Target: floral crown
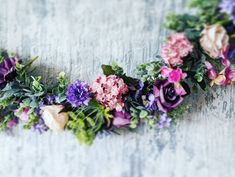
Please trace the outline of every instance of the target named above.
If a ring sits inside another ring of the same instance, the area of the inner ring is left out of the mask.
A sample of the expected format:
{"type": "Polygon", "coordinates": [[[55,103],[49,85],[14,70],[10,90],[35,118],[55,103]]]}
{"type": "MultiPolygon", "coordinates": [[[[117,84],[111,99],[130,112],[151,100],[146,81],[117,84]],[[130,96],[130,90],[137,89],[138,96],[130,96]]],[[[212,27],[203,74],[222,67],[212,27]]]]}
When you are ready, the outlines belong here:
{"type": "Polygon", "coordinates": [[[205,1],[201,0],[194,0],[190,3],[190,7],[195,7],[199,9],[198,15],[183,14],[179,15],[171,14],[165,18],[165,26],[174,31],[167,39],[165,43],[161,48],[160,55],[156,57],[155,61],[139,65],[136,70],[139,78],[133,78],[126,75],[121,67],[115,64],[111,65],[102,65],[103,74],[97,77],[91,86],[80,80],[70,83],[63,72],[60,73],[55,84],[45,84],[41,81],[41,77],[33,74],[31,65],[37,58],[23,62],[17,55],[8,53],[5,49],[0,51],[0,129],[4,130],[11,129],[20,123],[26,129],[31,129],[37,132],[42,133],[48,130],[52,130],[58,132],[66,129],[72,132],[81,143],[91,144],[98,134],[104,132],[116,132],[124,128],[135,129],[142,123],[146,123],[152,128],[164,128],[179,119],[182,115],[190,106],[183,100],[197,90],[209,91],[211,87],[218,85],[221,86],[231,85],[235,80],[235,71],[232,66],[235,55],[234,39],[235,37],[235,0],[209,0],[205,1]]]}

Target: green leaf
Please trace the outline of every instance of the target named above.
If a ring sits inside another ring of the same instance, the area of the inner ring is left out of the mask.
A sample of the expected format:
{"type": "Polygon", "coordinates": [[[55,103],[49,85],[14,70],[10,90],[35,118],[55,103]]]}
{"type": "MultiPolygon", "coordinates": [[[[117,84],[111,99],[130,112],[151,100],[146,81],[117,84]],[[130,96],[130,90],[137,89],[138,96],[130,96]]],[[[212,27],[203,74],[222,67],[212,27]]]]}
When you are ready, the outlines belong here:
{"type": "Polygon", "coordinates": [[[77,118],[76,114],[74,112],[70,111],[69,113],[68,111],[68,115],[74,120],[78,119],[77,118]]]}
{"type": "Polygon", "coordinates": [[[148,112],[144,110],[141,110],[140,115],[139,114],[140,118],[144,118],[148,116],[148,112]]]}
{"type": "Polygon", "coordinates": [[[24,70],[32,65],[38,58],[38,57],[38,56],[31,59],[23,66],[22,70],[24,70]]]}
{"type": "Polygon", "coordinates": [[[77,118],[77,122],[80,128],[84,128],[85,127],[85,123],[84,120],[83,120],[79,118],[77,118]]]}
{"type": "Polygon", "coordinates": [[[187,93],[185,96],[190,94],[191,92],[189,85],[185,82],[183,82],[185,81],[181,82],[181,84],[184,89],[187,93]]]}
{"type": "Polygon", "coordinates": [[[115,74],[114,69],[113,71],[112,66],[108,65],[102,65],[101,68],[102,66],[103,74],[107,76],[115,74]]]}
{"type": "Polygon", "coordinates": [[[202,90],[206,91],[207,87],[206,83],[203,79],[201,82],[198,82],[199,85],[202,90]]]}
{"type": "Polygon", "coordinates": [[[86,119],[90,126],[91,125],[93,127],[95,127],[95,123],[93,119],[89,117],[86,117],[86,119]]]}

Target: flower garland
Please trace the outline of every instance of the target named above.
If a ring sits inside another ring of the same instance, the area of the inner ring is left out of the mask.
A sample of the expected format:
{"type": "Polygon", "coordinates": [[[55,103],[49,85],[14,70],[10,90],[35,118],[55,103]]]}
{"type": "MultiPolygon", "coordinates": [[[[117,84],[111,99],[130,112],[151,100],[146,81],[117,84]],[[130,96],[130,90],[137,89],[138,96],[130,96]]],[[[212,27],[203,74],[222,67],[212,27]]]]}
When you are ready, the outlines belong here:
{"type": "Polygon", "coordinates": [[[235,80],[235,71],[232,67],[232,62],[235,58],[234,37],[235,39],[235,4],[234,0],[193,0],[188,6],[199,8],[199,13],[195,15],[183,14],[179,15],[171,14],[166,17],[165,26],[175,31],[173,34],[168,37],[167,41],[161,48],[160,54],[155,61],[148,63],[142,64],[137,67],[137,72],[139,79],[130,77],[125,74],[122,68],[117,65],[102,65],[103,75],[98,76],[91,86],[82,81],[78,80],[70,84],[68,80],[63,72],[59,74],[56,84],[43,84],[40,76],[33,76],[31,65],[37,58],[32,59],[25,63],[15,54],[11,54],[4,50],[0,50],[0,129],[4,130],[11,129],[20,123],[24,128],[33,130],[42,133],[48,130],[52,130],[58,132],[66,129],[72,132],[81,143],[91,144],[95,138],[97,134],[104,132],[116,132],[122,128],[127,128],[134,129],[144,122],[152,128],[156,127],[160,129],[170,125],[170,123],[176,121],[186,111],[189,106],[184,102],[186,96],[190,95],[196,90],[201,89],[207,92],[213,85],[218,85],[223,86],[232,84],[235,80]]]}

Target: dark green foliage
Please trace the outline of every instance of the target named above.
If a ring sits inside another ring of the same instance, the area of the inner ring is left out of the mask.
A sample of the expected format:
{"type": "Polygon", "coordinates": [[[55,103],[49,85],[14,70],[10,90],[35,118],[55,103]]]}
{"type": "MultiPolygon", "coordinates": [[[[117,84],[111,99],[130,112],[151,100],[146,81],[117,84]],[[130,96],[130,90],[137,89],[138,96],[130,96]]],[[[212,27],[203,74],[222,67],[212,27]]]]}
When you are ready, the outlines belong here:
{"type": "Polygon", "coordinates": [[[199,31],[202,27],[203,26],[199,23],[199,17],[192,15],[188,14],[178,15],[172,13],[172,14],[167,15],[165,20],[164,25],[168,28],[178,32],[183,32],[187,30],[197,30],[199,31]]]}
{"type": "Polygon", "coordinates": [[[189,105],[185,105],[183,104],[181,105],[175,109],[168,113],[168,116],[172,118],[173,118],[174,122],[175,121],[178,119],[182,118],[183,114],[189,109],[189,105]]]}
{"type": "Polygon", "coordinates": [[[200,36],[200,32],[205,27],[203,26],[213,24],[226,21],[228,21],[224,16],[225,20],[221,21],[220,19],[221,15],[218,11],[218,6],[219,0],[192,0],[189,4],[190,9],[191,8],[197,8],[199,12],[195,15],[187,14],[183,14],[177,15],[173,13],[168,15],[166,18],[165,23],[164,23],[166,27],[172,30],[185,33],[189,40],[193,41],[197,40],[200,36]]]}
{"type": "Polygon", "coordinates": [[[195,43],[192,54],[191,52],[187,57],[184,58],[184,62],[181,68],[182,68],[182,70],[188,74],[186,82],[190,81],[188,85],[191,85],[191,87],[196,87],[196,89],[198,85],[201,89],[206,90],[207,86],[205,79],[206,70],[205,66],[205,62],[208,57],[207,55],[203,53],[201,48],[200,48],[199,44],[195,43]]]}
{"type": "Polygon", "coordinates": [[[154,128],[156,125],[159,118],[158,113],[157,115],[156,111],[154,115],[151,115],[149,111],[147,111],[145,107],[141,106],[137,106],[139,107],[131,107],[130,110],[132,119],[131,120],[130,128],[136,128],[141,122],[145,122],[150,128],[154,128]]]}
{"type": "Polygon", "coordinates": [[[138,79],[137,79],[130,77],[126,76],[126,74],[124,73],[122,68],[115,64],[111,65],[113,66],[107,65],[103,65],[101,66],[103,71],[103,74],[107,76],[112,75],[116,75],[123,79],[126,84],[129,85],[134,85],[134,86],[138,85],[138,81],[139,83],[138,79]]]}

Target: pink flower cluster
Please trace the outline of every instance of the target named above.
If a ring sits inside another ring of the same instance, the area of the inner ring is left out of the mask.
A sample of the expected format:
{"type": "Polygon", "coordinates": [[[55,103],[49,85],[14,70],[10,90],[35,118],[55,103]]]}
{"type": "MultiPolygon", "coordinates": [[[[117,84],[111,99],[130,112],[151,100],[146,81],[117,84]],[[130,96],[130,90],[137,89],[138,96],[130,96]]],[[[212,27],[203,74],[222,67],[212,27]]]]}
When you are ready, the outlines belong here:
{"type": "Polygon", "coordinates": [[[178,95],[185,95],[186,93],[186,92],[183,88],[180,83],[180,81],[186,78],[187,76],[187,74],[185,73],[183,73],[182,69],[179,68],[175,69],[169,68],[166,66],[162,66],[161,69],[161,75],[165,78],[167,78],[169,83],[174,83],[175,90],[178,95]]]}
{"type": "Polygon", "coordinates": [[[166,64],[167,64],[172,67],[183,63],[183,57],[187,56],[190,52],[192,52],[193,47],[189,40],[187,38],[183,33],[174,33],[169,37],[167,43],[161,47],[161,56],[166,64]]]}
{"type": "Polygon", "coordinates": [[[182,72],[182,69],[179,68],[175,69],[169,68],[166,66],[162,66],[161,69],[161,74],[164,78],[168,78],[168,81],[171,83],[177,83],[186,78],[187,74],[182,72]]]}
{"type": "Polygon", "coordinates": [[[28,121],[30,113],[30,108],[28,107],[24,107],[23,104],[20,104],[21,107],[15,110],[15,114],[20,120],[24,121],[28,121]]]}
{"type": "Polygon", "coordinates": [[[228,85],[233,84],[231,83],[235,81],[235,69],[234,71],[231,67],[231,64],[228,58],[228,54],[229,46],[226,46],[223,50],[221,56],[221,63],[224,67],[224,69],[219,73],[218,74],[214,67],[210,62],[206,61],[205,64],[207,71],[207,73],[208,77],[211,81],[210,85],[213,86],[214,84],[219,85],[228,85]]]}
{"type": "Polygon", "coordinates": [[[116,77],[118,76],[112,75],[111,75],[107,77],[103,75],[101,76],[100,76],[95,80],[91,89],[94,94],[95,94],[95,98],[102,104],[107,107],[111,110],[121,111],[124,105],[123,99],[122,96],[128,92],[128,86],[124,83],[123,79],[116,77]]]}

